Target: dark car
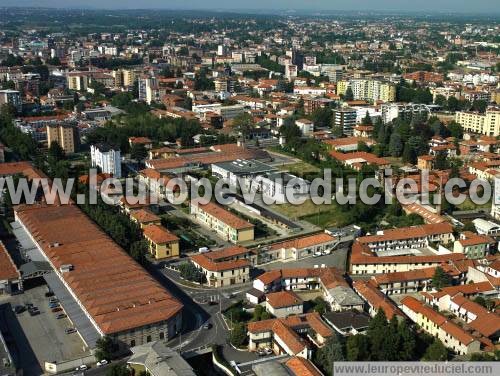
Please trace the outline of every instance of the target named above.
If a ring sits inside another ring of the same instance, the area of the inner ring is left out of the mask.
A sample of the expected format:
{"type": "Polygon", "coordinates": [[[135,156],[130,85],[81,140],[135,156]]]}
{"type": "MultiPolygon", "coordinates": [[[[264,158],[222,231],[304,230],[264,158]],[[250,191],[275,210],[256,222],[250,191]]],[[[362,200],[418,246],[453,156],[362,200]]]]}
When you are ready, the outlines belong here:
{"type": "Polygon", "coordinates": [[[57,319],[62,319],[67,317],[67,315],[63,313],[61,313],[57,315],[56,318],[57,319]]]}
{"type": "Polygon", "coordinates": [[[31,316],[35,316],[40,314],[40,312],[38,308],[33,306],[34,307],[29,308],[28,311],[31,316]]]}
{"type": "Polygon", "coordinates": [[[18,305],[14,307],[13,311],[17,314],[24,313],[22,312],[26,311],[26,307],[22,305],[18,305]]]}
{"type": "Polygon", "coordinates": [[[66,334],[71,334],[76,332],[77,330],[74,328],[67,328],[65,331],[66,334]]]}
{"type": "Polygon", "coordinates": [[[50,291],[49,291],[45,293],[45,297],[50,297],[54,296],[54,292],[50,291]]]}
{"type": "Polygon", "coordinates": [[[208,330],[212,328],[212,324],[211,323],[207,323],[203,325],[203,329],[208,330]]]}
{"type": "Polygon", "coordinates": [[[55,307],[54,309],[53,307],[51,311],[55,313],[56,312],[61,312],[62,310],[62,308],[60,307],[55,307]]]}

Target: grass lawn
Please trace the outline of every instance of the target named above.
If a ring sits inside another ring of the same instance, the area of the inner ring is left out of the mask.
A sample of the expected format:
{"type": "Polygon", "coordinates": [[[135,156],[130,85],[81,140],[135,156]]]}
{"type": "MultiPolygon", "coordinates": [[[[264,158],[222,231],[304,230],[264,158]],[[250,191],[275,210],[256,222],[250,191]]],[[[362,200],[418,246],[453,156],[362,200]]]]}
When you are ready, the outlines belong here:
{"type": "Polygon", "coordinates": [[[301,176],[304,174],[311,173],[315,173],[319,171],[319,168],[305,162],[299,162],[297,163],[289,164],[277,167],[282,171],[288,171],[292,174],[296,175],[301,176]]]}
{"type": "Polygon", "coordinates": [[[479,205],[474,203],[470,198],[471,197],[467,197],[465,201],[461,204],[457,206],[457,210],[467,210],[484,209],[488,209],[488,211],[491,207],[491,200],[485,204],[483,204],[479,205]]]}
{"type": "Polygon", "coordinates": [[[317,226],[324,227],[339,226],[344,224],[343,216],[336,203],[333,203],[329,205],[315,205],[311,200],[307,200],[301,205],[293,205],[288,203],[284,204],[276,204],[271,206],[272,209],[292,219],[300,219],[305,220],[317,226]]]}

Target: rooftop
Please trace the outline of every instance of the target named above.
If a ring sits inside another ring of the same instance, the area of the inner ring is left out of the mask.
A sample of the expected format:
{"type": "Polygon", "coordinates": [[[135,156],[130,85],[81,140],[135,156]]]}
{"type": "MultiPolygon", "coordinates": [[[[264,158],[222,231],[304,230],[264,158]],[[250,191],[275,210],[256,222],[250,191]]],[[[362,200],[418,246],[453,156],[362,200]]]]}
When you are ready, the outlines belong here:
{"type": "Polygon", "coordinates": [[[73,265],[73,270],[60,274],[62,278],[104,334],[111,334],[167,320],[178,314],[182,308],[182,304],[176,299],[128,255],[93,222],[74,205],[32,205],[28,206],[18,206],[15,210],[18,220],[24,225],[53,266],[57,270],[64,265],[73,265]]]}

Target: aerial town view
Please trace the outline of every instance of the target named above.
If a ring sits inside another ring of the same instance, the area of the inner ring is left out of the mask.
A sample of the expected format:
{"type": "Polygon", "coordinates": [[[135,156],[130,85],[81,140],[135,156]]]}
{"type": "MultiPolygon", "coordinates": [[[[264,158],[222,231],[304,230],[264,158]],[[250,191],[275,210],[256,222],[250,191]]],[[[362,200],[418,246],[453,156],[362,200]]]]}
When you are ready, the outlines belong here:
{"type": "Polygon", "coordinates": [[[330,0],[225,1],[116,0],[0,0],[0,376],[78,375],[101,376],[197,376],[500,375],[500,1],[422,0],[364,0],[349,2],[330,0]]]}

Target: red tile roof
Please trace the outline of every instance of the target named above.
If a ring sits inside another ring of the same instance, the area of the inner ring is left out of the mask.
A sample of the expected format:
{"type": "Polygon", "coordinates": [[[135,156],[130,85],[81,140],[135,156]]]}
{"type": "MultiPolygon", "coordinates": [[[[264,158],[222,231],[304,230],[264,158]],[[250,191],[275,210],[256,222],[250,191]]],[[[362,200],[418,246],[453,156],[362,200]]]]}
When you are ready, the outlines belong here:
{"type": "Polygon", "coordinates": [[[204,205],[199,204],[198,207],[205,212],[221,221],[232,228],[239,230],[242,229],[253,228],[254,226],[253,224],[247,221],[228,211],[222,207],[214,203],[210,202],[204,205]]]}
{"type": "Polygon", "coordinates": [[[191,256],[191,260],[196,264],[201,267],[209,271],[218,272],[228,270],[238,269],[245,268],[250,266],[249,260],[245,259],[232,260],[228,261],[214,262],[204,254],[200,254],[191,256]]]}
{"type": "Polygon", "coordinates": [[[355,291],[377,311],[382,308],[384,312],[389,321],[394,315],[404,316],[400,309],[396,307],[396,305],[378,289],[373,281],[357,280],[353,282],[353,287],[355,291]]]}
{"type": "Polygon", "coordinates": [[[2,242],[0,240],[0,280],[12,280],[20,278],[20,274],[16,266],[7,250],[2,242]]]}
{"type": "Polygon", "coordinates": [[[286,365],[291,372],[292,372],[294,376],[322,376],[322,373],[316,368],[312,362],[304,358],[295,356],[286,362],[286,365]]]}
{"type": "Polygon", "coordinates": [[[160,225],[151,224],[144,228],[144,236],[148,238],[151,241],[156,244],[162,244],[179,241],[179,238],[174,234],[170,232],[165,228],[160,225]]]}
{"type": "Polygon", "coordinates": [[[336,238],[328,234],[323,232],[317,234],[305,236],[282,242],[272,244],[270,247],[273,250],[285,248],[283,249],[289,249],[293,248],[297,249],[301,249],[326,243],[333,242],[336,238]]]}
{"type": "Polygon", "coordinates": [[[268,304],[272,307],[276,309],[282,308],[299,305],[303,305],[303,302],[294,292],[285,290],[278,292],[270,293],[266,295],[266,300],[268,304]]]}
{"type": "Polygon", "coordinates": [[[74,205],[31,205],[15,207],[16,216],[31,234],[55,269],[59,269],[62,265],[73,265],[74,270],[62,274],[62,277],[97,325],[106,334],[112,334],[168,320],[180,313],[183,305],[174,297],[128,255],[92,221],[87,217],[74,205]]]}
{"type": "Polygon", "coordinates": [[[162,219],[148,209],[138,209],[140,210],[132,211],[130,215],[130,216],[139,223],[159,222],[162,219]]]}

